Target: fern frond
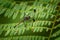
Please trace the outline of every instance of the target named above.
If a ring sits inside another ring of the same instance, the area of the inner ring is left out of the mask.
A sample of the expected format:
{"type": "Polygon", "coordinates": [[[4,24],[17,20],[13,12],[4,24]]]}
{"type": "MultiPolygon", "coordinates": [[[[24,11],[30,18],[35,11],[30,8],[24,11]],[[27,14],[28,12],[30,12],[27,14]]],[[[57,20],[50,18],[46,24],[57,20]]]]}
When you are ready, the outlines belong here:
{"type": "Polygon", "coordinates": [[[35,32],[43,32],[45,29],[45,31],[49,31],[50,29],[51,28],[43,27],[32,27],[32,31],[35,32]]]}
{"type": "Polygon", "coordinates": [[[18,36],[14,37],[10,37],[6,38],[8,37],[2,38],[0,38],[2,40],[45,40],[46,37],[40,36],[18,36]]]}
{"type": "Polygon", "coordinates": [[[59,24],[55,26],[54,29],[59,28],[60,28],[60,24],[59,24]]]}
{"type": "Polygon", "coordinates": [[[60,38],[60,28],[59,30],[60,26],[60,2],[59,4],[60,0],[33,0],[33,3],[32,0],[30,1],[20,0],[18,3],[18,0],[0,0],[0,40],[59,40],[60,38]],[[25,18],[26,17],[30,17],[28,21],[27,19],[29,18],[26,18],[26,21],[25,18]]]}
{"type": "Polygon", "coordinates": [[[59,35],[60,35],[60,30],[56,31],[58,32],[52,33],[54,34],[50,37],[55,37],[59,35]]]}
{"type": "Polygon", "coordinates": [[[59,37],[54,40],[60,40],[60,37],[59,37]]]}
{"type": "Polygon", "coordinates": [[[49,26],[54,22],[50,21],[37,21],[33,23],[33,26],[49,26]]]}

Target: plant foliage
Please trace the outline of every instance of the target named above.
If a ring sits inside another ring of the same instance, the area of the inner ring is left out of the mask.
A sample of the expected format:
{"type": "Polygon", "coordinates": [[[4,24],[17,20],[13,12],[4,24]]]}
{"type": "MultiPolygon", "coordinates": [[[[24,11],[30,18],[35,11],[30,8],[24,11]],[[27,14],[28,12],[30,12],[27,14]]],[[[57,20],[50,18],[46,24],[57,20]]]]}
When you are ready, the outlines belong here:
{"type": "Polygon", "coordinates": [[[0,40],[60,40],[60,0],[0,0],[0,40]]]}

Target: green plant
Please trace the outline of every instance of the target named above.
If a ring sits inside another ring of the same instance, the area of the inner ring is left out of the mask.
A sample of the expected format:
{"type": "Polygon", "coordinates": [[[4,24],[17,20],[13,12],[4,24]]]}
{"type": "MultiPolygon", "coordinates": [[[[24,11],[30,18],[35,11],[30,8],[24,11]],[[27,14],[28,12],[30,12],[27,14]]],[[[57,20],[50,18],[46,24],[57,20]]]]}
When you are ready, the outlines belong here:
{"type": "Polygon", "coordinates": [[[0,40],[60,40],[60,0],[29,0],[31,1],[27,0],[0,0],[0,40]]]}

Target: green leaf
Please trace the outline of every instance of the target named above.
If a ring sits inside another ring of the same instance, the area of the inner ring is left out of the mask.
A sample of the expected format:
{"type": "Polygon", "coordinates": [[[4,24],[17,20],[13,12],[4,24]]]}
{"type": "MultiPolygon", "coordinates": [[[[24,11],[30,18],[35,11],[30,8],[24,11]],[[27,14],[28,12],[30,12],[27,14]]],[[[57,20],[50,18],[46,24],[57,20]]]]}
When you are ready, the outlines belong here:
{"type": "Polygon", "coordinates": [[[19,9],[18,11],[14,12],[13,17],[14,20],[17,16],[19,12],[19,9]]]}
{"type": "Polygon", "coordinates": [[[54,40],[60,40],[60,37],[59,37],[54,40]]]}
{"type": "Polygon", "coordinates": [[[6,10],[6,8],[5,8],[1,10],[0,15],[4,13],[6,10]]]}

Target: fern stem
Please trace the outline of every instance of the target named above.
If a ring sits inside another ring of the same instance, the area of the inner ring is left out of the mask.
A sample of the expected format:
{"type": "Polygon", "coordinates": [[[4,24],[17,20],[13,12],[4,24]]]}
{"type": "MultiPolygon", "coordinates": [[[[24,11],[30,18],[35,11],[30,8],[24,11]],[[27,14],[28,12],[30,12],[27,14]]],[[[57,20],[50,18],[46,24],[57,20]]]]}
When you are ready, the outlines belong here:
{"type": "Polygon", "coordinates": [[[54,28],[54,27],[56,20],[57,17],[56,16],[52,26],[49,37],[48,36],[48,40],[50,40],[51,35],[54,28]]]}

